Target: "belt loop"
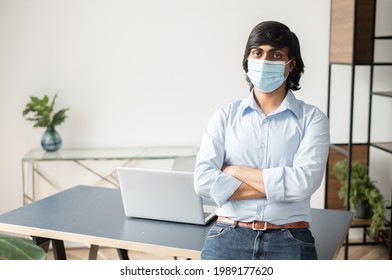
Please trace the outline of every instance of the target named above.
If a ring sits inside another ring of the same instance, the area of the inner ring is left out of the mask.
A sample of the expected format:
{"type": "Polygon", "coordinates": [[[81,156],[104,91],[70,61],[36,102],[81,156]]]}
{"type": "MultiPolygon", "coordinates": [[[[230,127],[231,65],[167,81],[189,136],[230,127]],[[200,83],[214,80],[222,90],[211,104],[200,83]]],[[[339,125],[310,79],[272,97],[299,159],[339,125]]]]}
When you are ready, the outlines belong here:
{"type": "Polygon", "coordinates": [[[235,228],[237,228],[239,223],[239,222],[240,221],[237,220],[233,221],[232,227],[235,228]]]}

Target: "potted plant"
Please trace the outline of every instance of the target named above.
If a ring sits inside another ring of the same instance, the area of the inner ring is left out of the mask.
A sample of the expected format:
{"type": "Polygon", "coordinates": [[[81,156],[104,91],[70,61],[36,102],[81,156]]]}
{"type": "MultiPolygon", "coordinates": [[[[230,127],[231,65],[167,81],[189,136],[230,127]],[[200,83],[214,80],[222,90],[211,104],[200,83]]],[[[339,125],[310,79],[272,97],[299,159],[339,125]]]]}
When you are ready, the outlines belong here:
{"type": "Polygon", "coordinates": [[[4,235],[0,233],[0,259],[11,260],[42,260],[47,257],[47,253],[40,247],[34,244],[32,240],[20,237],[4,235]]]}
{"type": "Polygon", "coordinates": [[[67,117],[65,112],[69,110],[69,108],[63,109],[52,115],[53,112],[55,101],[58,95],[58,92],[50,103],[49,97],[45,95],[42,99],[34,96],[30,96],[30,101],[27,103],[22,115],[28,120],[34,122],[34,127],[45,127],[46,130],[41,139],[41,144],[44,150],[49,151],[56,151],[60,148],[62,143],[61,138],[55,128],[56,126],[62,124],[67,117]]]}
{"type": "MultiPolygon", "coordinates": [[[[384,229],[386,208],[385,205],[385,199],[376,186],[374,181],[370,180],[367,166],[357,161],[352,161],[351,166],[351,181],[349,201],[351,209],[355,210],[355,217],[362,216],[358,214],[363,211],[358,210],[358,207],[368,204],[370,207],[370,217],[365,218],[371,218],[370,231],[370,236],[374,237],[378,231],[384,229]]],[[[332,173],[336,176],[340,183],[340,189],[338,193],[339,198],[344,200],[345,207],[347,202],[347,160],[345,159],[337,162],[332,169],[332,173]]]]}

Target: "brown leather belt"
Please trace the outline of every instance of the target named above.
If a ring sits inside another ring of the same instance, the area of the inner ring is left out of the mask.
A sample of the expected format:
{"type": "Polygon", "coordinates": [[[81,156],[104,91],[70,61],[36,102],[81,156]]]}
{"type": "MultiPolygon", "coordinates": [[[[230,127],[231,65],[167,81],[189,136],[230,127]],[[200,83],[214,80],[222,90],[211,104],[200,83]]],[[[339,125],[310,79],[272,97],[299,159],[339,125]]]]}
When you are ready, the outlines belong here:
{"type": "Polygon", "coordinates": [[[267,222],[259,221],[247,222],[235,221],[227,217],[219,216],[216,222],[220,222],[230,224],[255,230],[259,230],[280,229],[284,229],[305,228],[309,228],[309,223],[304,221],[302,221],[291,223],[281,225],[273,224],[267,222]]]}

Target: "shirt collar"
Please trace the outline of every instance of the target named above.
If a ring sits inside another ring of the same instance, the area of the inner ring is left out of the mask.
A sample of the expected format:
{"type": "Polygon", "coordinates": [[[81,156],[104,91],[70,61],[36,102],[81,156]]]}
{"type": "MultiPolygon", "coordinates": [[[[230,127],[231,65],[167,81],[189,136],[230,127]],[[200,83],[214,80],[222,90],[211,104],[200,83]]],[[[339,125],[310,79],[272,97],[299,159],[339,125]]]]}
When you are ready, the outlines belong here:
{"type": "MultiPolygon", "coordinates": [[[[300,108],[299,103],[295,96],[294,95],[291,90],[288,90],[286,96],[280,105],[272,114],[276,114],[282,112],[286,110],[289,110],[294,113],[294,115],[298,118],[300,114],[300,108]]],[[[253,91],[254,90],[252,90],[245,101],[242,112],[242,116],[243,116],[250,112],[255,110],[258,111],[260,110],[254,98],[253,91]]]]}
{"type": "Polygon", "coordinates": [[[255,110],[256,111],[260,110],[260,109],[257,104],[254,98],[253,91],[254,90],[251,90],[243,106],[242,112],[242,116],[243,116],[250,112],[255,110]]]}

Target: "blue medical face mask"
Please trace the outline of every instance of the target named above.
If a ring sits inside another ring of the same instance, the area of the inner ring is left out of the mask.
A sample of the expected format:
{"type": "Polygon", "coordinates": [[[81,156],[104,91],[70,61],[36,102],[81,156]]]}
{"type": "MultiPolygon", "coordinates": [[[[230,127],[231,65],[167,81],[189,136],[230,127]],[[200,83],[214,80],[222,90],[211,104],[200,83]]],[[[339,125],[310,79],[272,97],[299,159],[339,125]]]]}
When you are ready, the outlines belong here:
{"type": "Polygon", "coordinates": [[[247,75],[254,86],[262,92],[265,93],[270,93],[277,89],[284,83],[288,76],[284,77],[284,73],[285,67],[292,59],[285,63],[284,61],[273,61],[253,59],[249,58],[248,61],[248,71],[247,75]]]}

